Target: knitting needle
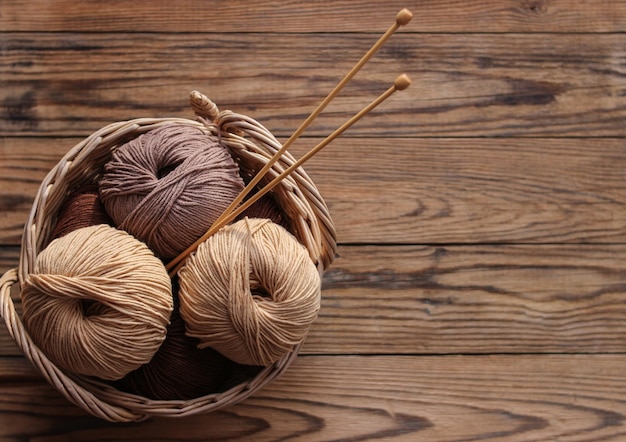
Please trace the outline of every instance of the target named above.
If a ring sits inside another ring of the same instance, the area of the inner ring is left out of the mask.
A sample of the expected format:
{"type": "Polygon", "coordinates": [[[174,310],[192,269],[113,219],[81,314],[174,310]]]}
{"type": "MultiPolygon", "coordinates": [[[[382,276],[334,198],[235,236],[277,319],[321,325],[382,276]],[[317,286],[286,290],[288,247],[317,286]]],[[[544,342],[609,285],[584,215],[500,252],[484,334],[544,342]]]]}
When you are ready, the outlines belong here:
{"type": "MultiPolygon", "coordinates": [[[[265,175],[291,145],[306,129],[348,82],[378,50],[400,27],[409,23],[413,15],[410,10],[405,8],[398,12],[394,23],[379,39],[353,67],[335,87],[302,123],[283,145],[253,178],[243,190],[231,203],[218,218],[213,225],[225,225],[224,219],[229,216],[265,175]]],[[[166,267],[169,270],[185,258],[191,249],[195,249],[194,244],[171,261],[166,267]]]]}
{"type": "Polygon", "coordinates": [[[270,182],[241,205],[221,220],[215,222],[207,232],[186,250],[166,266],[172,278],[184,264],[184,258],[190,253],[196,250],[197,247],[216,232],[234,219],[282,181],[287,176],[340,135],[397,91],[403,90],[410,86],[411,80],[406,74],[402,74],[395,80],[393,85],[377,98],[355,115],[347,121],[322,141],[270,182]]]}
{"type": "Polygon", "coordinates": [[[283,145],[253,178],[244,189],[232,202],[220,216],[215,223],[221,223],[221,219],[228,216],[254,188],[276,162],[283,154],[300,136],[310,125],[353,77],[374,54],[400,27],[409,23],[413,16],[410,10],[405,8],[398,12],[394,23],[379,39],[353,67],[335,87],[302,123],[283,145]]]}

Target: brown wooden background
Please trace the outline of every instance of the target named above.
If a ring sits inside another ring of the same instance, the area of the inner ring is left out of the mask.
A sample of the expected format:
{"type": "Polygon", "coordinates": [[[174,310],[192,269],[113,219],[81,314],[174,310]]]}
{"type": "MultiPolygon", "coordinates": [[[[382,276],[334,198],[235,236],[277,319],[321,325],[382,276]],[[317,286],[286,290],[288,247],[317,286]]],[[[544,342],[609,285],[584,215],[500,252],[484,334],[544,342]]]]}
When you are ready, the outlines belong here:
{"type": "Polygon", "coordinates": [[[284,140],[389,25],[402,7],[409,7],[416,15],[356,77],[292,150],[297,157],[382,91],[403,71],[413,77],[413,87],[389,100],[306,166],[327,200],[338,228],[339,258],[324,278],[323,307],[300,356],[283,377],[238,406],[212,414],[175,420],[157,419],[134,425],[114,425],[90,417],[66,401],[30,368],[4,330],[0,328],[0,441],[123,440],[217,440],[626,441],[626,1],[533,0],[317,1],[137,1],[1,0],[0,9],[0,272],[16,266],[21,230],[40,180],[64,153],[86,135],[108,123],[144,116],[193,116],[186,99],[192,89],[202,90],[221,106],[254,117],[284,140]]]}

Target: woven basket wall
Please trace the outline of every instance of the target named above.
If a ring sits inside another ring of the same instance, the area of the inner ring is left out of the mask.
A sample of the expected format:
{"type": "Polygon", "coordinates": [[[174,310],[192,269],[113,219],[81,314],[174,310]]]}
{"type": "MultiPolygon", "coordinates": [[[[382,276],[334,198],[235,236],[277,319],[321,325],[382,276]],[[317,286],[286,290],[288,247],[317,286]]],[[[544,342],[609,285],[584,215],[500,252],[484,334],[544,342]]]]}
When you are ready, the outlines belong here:
{"type": "MultiPolygon", "coordinates": [[[[0,313],[9,333],[23,352],[45,379],[73,403],[96,416],[110,421],[123,422],[143,420],[151,416],[182,416],[212,411],[232,405],[246,398],[279,376],[294,360],[301,346],[298,346],[274,364],[265,368],[255,376],[225,391],[187,400],[155,400],[120,391],[98,380],[65,372],[53,364],[35,345],[25,329],[11,296],[12,286],[22,285],[34,268],[37,256],[50,242],[50,236],[61,207],[71,191],[97,179],[102,174],[104,165],[118,146],[154,128],[174,123],[190,125],[210,134],[217,135],[239,164],[242,176],[247,179],[261,169],[281,146],[272,133],[252,118],[229,111],[219,111],[215,105],[203,95],[194,92],[191,97],[193,109],[198,116],[197,120],[174,118],[143,118],[110,124],[87,137],[68,152],[48,174],[40,186],[24,229],[19,266],[5,273],[0,280],[0,313]]],[[[336,234],[328,209],[314,183],[300,167],[278,185],[272,192],[291,225],[291,231],[307,248],[321,275],[332,262],[336,251],[336,234]]],[[[265,185],[296,161],[286,152],[259,184],[265,185]]]]}

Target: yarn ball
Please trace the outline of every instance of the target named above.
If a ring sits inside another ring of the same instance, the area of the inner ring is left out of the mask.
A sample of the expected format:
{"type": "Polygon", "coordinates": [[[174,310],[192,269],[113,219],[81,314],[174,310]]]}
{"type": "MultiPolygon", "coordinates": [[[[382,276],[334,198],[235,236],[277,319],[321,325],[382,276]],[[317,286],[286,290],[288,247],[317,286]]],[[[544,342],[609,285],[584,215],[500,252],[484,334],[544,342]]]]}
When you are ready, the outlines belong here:
{"type": "Polygon", "coordinates": [[[118,379],[150,360],[163,342],[173,305],[170,279],[163,265],[145,245],[127,233],[106,225],[99,225],[79,229],[53,241],[37,256],[35,268],[24,283],[21,294],[25,326],[36,345],[58,366],[74,373],[93,376],[108,380],[118,379]]]}
{"type": "Polygon", "coordinates": [[[143,134],[118,148],[104,167],[104,174],[100,181],[100,194],[106,209],[119,229],[125,230],[148,245],[158,257],[168,261],[177,256],[206,232],[214,222],[243,189],[243,181],[239,174],[239,169],[227,148],[219,143],[217,136],[206,134],[198,128],[183,124],[168,124],[143,134]]]}
{"type": "Polygon", "coordinates": [[[112,226],[113,222],[107,213],[99,197],[98,190],[98,185],[94,183],[89,183],[74,191],[66,200],[60,210],[55,227],[52,232],[51,237],[53,239],[61,237],[77,229],[102,224],[108,224],[112,226]]]}
{"type": "Polygon", "coordinates": [[[174,307],[165,340],[150,362],[131,372],[114,385],[119,389],[153,399],[162,400],[188,400],[220,391],[226,384],[233,371],[235,364],[212,348],[198,349],[199,340],[185,335],[185,325],[179,313],[178,306],[178,286],[176,278],[173,282],[174,307]]]}
{"type": "Polygon", "coordinates": [[[188,336],[196,337],[201,341],[200,348],[212,347],[236,363],[267,366],[278,360],[303,340],[310,326],[317,316],[320,304],[321,278],[305,247],[298,242],[288,231],[266,219],[251,219],[247,218],[224,228],[202,243],[179,271],[180,291],[180,312],[186,324],[188,336]]]}

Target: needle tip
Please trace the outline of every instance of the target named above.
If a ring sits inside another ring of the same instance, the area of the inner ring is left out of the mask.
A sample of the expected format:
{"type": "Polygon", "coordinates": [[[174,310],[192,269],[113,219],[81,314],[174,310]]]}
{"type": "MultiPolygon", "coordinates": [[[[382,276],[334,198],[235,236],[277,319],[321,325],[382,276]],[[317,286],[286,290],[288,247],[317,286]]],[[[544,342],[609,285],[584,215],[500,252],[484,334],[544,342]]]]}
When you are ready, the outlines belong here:
{"type": "Polygon", "coordinates": [[[403,90],[409,87],[411,83],[411,81],[407,74],[400,74],[402,75],[398,76],[394,82],[394,85],[397,90],[403,90]]]}
{"type": "Polygon", "coordinates": [[[400,26],[402,26],[408,24],[411,20],[413,16],[412,12],[408,9],[405,8],[398,12],[398,13],[396,17],[396,23],[400,26]]]}

